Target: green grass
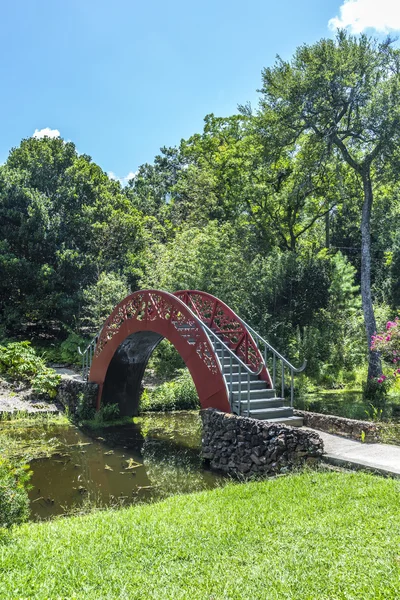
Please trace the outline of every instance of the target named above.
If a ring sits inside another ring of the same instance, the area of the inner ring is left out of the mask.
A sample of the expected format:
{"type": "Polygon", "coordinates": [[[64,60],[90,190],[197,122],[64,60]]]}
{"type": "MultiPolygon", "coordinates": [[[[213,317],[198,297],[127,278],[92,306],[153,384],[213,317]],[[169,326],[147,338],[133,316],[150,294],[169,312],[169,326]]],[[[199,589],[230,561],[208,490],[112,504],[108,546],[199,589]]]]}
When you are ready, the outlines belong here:
{"type": "Polygon", "coordinates": [[[400,482],[362,474],[305,472],[268,481],[232,485],[204,493],[173,497],[157,504],[139,506],[39,524],[26,524],[15,529],[9,540],[0,547],[0,598],[130,599],[209,599],[308,599],[329,600],[342,599],[399,599],[400,581],[400,521],[399,516],[400,482]]]}

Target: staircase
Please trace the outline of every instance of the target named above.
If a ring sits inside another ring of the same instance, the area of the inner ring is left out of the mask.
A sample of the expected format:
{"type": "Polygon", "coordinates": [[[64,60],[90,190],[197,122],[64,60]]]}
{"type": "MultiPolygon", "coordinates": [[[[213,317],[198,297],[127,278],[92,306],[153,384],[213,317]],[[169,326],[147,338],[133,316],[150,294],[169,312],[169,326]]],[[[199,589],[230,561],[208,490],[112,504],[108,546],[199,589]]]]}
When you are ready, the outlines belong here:
{"type": "Polygon", "coordinates": [[[295,416],[293,411],[294,393],[294,374],[303,371],[306,366],[306,361],[301,368],[296,368],[245,322],[228,306],[220,300],[210,294],[196,290],[186,290],[175,293],[193,312],[201,322],[204,330],[208,336],[220,365],[224,378],[232,412],[238,415],[300,427],[304,424],[302,418],[295,416]],[[289,392],[289,398],[284,397],[289,392]]]}
{"type": "Polygon", "coordinates": [[[215,341],[214,348],[222,369],[229,393],[231,404],[232,412],[238,415],[247,416],[251,418],[273,422],[277,422],[292,426],[299,427],[303,426],[303,419],[293,415],[293,407],[288,404],[284,397],[278,396],[276,389],[268,387],[267,382],[260,379],[258,375],[249,374],[238,362],[232,360],[232,364],[227,352],[222,341],[215,341]]]}

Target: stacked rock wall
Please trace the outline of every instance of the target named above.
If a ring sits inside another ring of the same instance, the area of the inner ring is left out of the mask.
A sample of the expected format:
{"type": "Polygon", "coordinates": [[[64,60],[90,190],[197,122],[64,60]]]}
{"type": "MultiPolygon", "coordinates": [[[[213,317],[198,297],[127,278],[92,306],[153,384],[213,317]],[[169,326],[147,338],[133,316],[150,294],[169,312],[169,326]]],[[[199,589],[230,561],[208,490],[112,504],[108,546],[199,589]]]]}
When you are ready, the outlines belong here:
{"type": "Polygon", "coordinates": [[[95,408],[98,391],[98,385],[94,383],[72,378],[62,378],[61,382],[58,388],[56,400],[65,408],[69,410],[71,414],[76,414],[78,407],[82,410],[83,406],[90,408],[95,408]]]}
{"type": "Polygon", "coordinates": [[[362,440],[368,442],[380,442],[380,425],[374,422],[350,419],[333,415],[328,415],[306,411],[302,411],[295,409],[295,415],[302,417],[304,425],[308,427],[358,440],[362,440]]]}
{"type": "Polygon", "coordinates": [[[317,433],[286,426],[220,412],[214,409],[207,409],[200,411],[203,424],[202,449],[202,457],[208,461],[212,469],[219,470],[236,477],[278,473],[285,472],[295,465],[306,462],[315,462],[323,453],[323,442],[317,433]]]}

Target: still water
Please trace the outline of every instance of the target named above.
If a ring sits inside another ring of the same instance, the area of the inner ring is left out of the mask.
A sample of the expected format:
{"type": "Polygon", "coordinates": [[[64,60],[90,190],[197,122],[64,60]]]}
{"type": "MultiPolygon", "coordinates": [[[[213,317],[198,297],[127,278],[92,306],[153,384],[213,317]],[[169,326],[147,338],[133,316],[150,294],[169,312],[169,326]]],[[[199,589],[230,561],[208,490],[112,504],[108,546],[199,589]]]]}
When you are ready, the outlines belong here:
{"type": "MultiPolygon", "coordinates": [[[[125,426],[114,426],[95,431],[83,430],[73,426],[48,425],[30,432],[29,436],[56,438],[59,452],[51,457],[31,461],[30,466],[33,473],[30,492],[31,508],[31,519],[36,520],[47,519],[53,516],[78,512],[88,504],[102,507],[151,501],[179,493],[185,493],[222,486],[228,479],[205,468],[200,458],[201,422],[198,413],[190,410],[171,413],[150,413],[125,426]]],[[[324,395],[310,394],[297,401],[297,408],[356,419],[400,421],[400,404],[387,401],[378,406],[364,401],[360,393],[338,392],[324,395]]]]}
{"type": "Polygon", "coordinates": [[[99,506],[124,505],[163,498],[170,495],[209,489],[222,485],[226,479],[205,469],[200,457],[201,423],[198,413],[184,411],[176,413],[154,413],[137,419],[135,423],[93,431],[84,431],[72,426],[49,426],[46,435],[57,439],[59,443],[58,453],[50,458],[33,460],[30,465],[33,475],[30,482],[31,518],[36,521],[81,510],[88,502],[99,506]]]}

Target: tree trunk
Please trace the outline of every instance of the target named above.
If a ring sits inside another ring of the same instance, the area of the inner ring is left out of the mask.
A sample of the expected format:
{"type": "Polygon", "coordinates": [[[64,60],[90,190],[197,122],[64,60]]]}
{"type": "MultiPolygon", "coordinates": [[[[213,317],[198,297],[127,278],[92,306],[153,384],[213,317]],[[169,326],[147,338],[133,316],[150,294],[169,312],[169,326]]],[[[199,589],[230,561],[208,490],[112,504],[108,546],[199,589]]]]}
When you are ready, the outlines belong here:
{"type": "Polygon", "coordinates": [[[326,248],[330,249],[330,211],[328,211],[325,216],[325,239],[326,237],[325,244],[326,248]]]}
{"type": "Polygon", "coordinates": [[[363,313],[368,346],[368,380],[372,377],[377,377],[382,373],[381,362],[378,353],[373,352],[369,349],[371,345],[371,338],[376,332],[376,324],[372,300],[371,287],[371,249],[370,222],[373,196],[370,173],[370,167],[366,166],[363,170],[362,175],[364,194],[364,200],[362,212],[361,227],[361,233],[362,237],[361,246],[361,290],[363,313]]]}

